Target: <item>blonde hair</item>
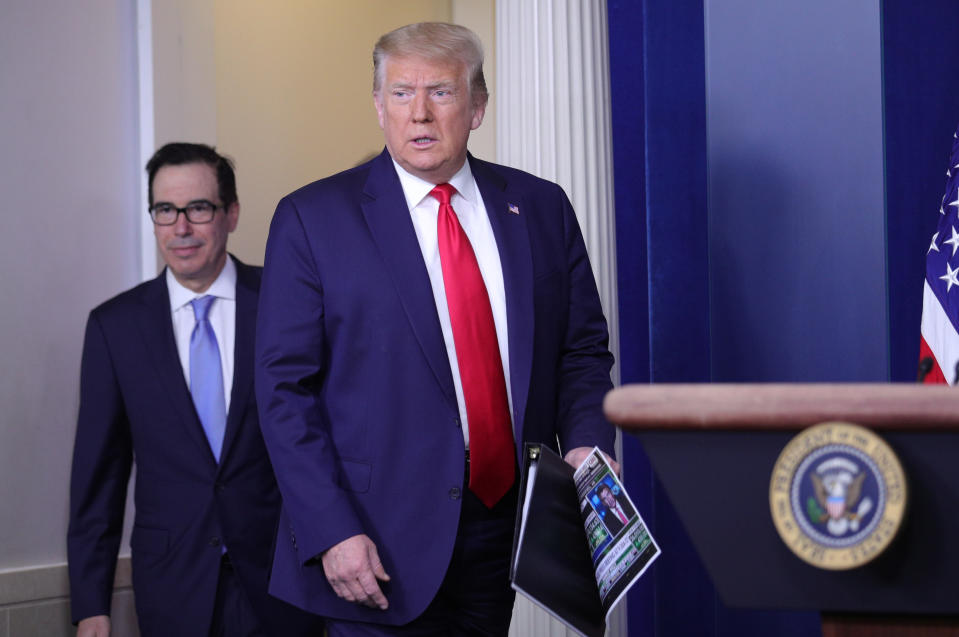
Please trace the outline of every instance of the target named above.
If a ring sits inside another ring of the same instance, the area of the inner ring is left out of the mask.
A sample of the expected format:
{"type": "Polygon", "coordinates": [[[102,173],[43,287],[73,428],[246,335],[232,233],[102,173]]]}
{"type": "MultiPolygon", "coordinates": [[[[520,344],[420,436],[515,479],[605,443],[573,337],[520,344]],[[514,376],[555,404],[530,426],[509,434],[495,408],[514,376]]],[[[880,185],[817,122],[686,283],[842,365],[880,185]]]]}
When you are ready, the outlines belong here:
{"type": "Polygon", "coordinates": [[[459,25],[439,22],[424,22],[407,25],[394,30],[380,37],[373,50],[373,63],[374,67],[373,92],[378,95],[384,80],[385,62],[388,57],[419,57],[429,60],[443,60],[454,59],[463,63],[468,73],[471,95],[474,101],[485,104],[488,99],[488,92],[482,67],[484,58],[482,43],[477,35],[469,29],[459,25]]]}

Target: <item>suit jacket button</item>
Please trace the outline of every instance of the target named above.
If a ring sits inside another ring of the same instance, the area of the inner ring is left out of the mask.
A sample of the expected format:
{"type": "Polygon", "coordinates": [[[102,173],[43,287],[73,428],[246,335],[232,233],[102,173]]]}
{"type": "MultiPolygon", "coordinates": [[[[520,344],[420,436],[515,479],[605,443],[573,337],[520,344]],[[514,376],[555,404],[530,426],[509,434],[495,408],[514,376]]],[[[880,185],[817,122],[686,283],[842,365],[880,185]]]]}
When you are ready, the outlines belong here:
{"type": "Polygon", "coordinates": [[[218,537],[213,536],[209,540],[209,545],[213,547],[219,547],[221,544],[221,539],[218,537]]]}
{"type": "Polygon", "coordinates": [[[215,488],[216,492],[221,493],[225,491],[226,487],[222,482],[218,482],[215,484],[215,488]]]}
{"type": "Polygon", "coordinates": [[[449,495],[451,499],[455,500],[460,498],[461,494],[461,489],[458,487],[454,487],[449,490],[449,495]]]}

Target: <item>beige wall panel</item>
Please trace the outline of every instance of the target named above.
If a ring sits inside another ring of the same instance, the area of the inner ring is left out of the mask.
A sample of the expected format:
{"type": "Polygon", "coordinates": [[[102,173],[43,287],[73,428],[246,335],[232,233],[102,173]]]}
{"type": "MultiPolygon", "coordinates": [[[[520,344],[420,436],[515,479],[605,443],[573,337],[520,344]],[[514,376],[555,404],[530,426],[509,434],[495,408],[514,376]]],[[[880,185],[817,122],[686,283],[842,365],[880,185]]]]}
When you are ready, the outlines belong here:
{"type": "MultiPolygon", "coordinates": [[[[216,143],[216,79],[214,29],[214,0],[155,0],[150,3],[153,52],[153,76],[154,150],[169,142],[184,141],[211,144],[216,143]]],[[[161,255],[156,253],[157,273],[165,266],[161,255]]],[[[146,277],[151,278],[153,273],[147,271],[146,277]]]]}
{"type": "Polygon", "coordinates": [[[269,223],[278,200],[291,190],[359,163],[382,148],[383,142],[372,101],[372,47],[380,34],[409,22],[452,19],[449,0],[408,0],[390,3],[382,0],[261,2],[253,0],[219,0],[215,1],[216,83],[216,141],[219,148],[236,159],[241,215],[239,227],[231,240],[231,250],[246,262],[262,264],[269,223]]]}
{"type": "Polygon", "coordinates": [[[484,72],[490,97],[483,123],[480,128],[471,133],[469,145],[469,151],[477,157],[490,161],[496,161],[496,111],[495,107],[496,79],[495,4],[494,0],[452,0],[452,22],[468,27],[482,39],[485,55],[484,72]]]}
{"type": "Polygon", "coordinates": [[[155,0],[151,1],[154,87],[154,128],[156,147],[176,140],[214,144],[216,131],[216,87],[214,5],[214,0],[155,0]]]}

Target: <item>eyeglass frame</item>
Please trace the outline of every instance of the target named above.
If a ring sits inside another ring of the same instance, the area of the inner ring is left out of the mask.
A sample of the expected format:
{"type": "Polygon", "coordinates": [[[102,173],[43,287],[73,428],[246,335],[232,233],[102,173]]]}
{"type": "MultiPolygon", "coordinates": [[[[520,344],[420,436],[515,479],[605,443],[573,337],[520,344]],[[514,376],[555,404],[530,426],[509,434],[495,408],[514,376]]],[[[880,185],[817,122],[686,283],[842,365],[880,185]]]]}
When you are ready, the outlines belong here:
{"type": "Polygon", "coordinates": [[[184,215],[189,223],[197,225],[204,225],[210,223],[214,220],[216,211],[220,209],[226,210],[227,206],[221,204],[217,204],[205,199],[190,201],[185,207],[178,207],[168,202],[160,202],[155,204],[148,208],[148,214],[155,225],[162,226],[170,226],[175,225],[178,221],[180,213],[184,215]],[[189,208],[199,204],[207,204],[213,208],[209,219],[205,221],[194,221],[189,212],[189,208]],[[156,220],[155,213],[155,209],[159,206],[164,206],[176,211],[176,215],[172,221],[168,223],[160,223],[156,220]]]}

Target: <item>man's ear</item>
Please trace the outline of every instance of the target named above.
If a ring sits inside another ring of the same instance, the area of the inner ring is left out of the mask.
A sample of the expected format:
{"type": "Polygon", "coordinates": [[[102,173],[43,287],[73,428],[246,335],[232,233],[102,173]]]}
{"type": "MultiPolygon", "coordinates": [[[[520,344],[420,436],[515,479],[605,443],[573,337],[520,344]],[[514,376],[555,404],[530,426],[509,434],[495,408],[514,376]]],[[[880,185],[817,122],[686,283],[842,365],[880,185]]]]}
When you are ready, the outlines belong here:
{"type": "Polygon", "coordinates": [[[471,124],[471,130],[476,130],[481,124],[485,115],[485,111],[487,104],[487,100],[485,100],[474,102],[471,124]]]}
{"type": "Polygon", "coordinates": [[[232,233],[237,227],[240,208],[239,202],[235,201],[228,206],[225,212],[228,223],[228,232],[232,233]]]}

